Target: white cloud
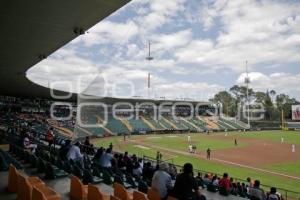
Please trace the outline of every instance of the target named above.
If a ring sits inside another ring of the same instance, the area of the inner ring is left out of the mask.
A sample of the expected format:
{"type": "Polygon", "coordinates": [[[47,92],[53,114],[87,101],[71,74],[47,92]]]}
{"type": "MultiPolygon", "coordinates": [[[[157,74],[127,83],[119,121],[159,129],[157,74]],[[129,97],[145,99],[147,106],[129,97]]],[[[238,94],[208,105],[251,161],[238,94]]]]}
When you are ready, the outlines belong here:
{"type": "Polygon", "coordinates": [[[71,43],[75,44],[81,42],[85,45],[89,47],[90,46],[100,44],[109,44],[107,43],[123,44],[128,43],[132,38],[138,34],[138,27],[133,21],[129,21],[125,23],[120,23],[108,21],[103,21],[88,30],[88,33],[85,34],[76,39],[71,43]]]}
{"type": "Polygon", "coordinates": [[[267,62],[280,63],[300,62],[299,45],[300,44],[299,37],[300,17],[299,13],[300,7],[300,3],[288,3],[269,1],[263,1],[243,0],[231,1],[217,0],[212,5],[208,4],[200,10],[208,15],[204,17],[203,26],[208,29],[214,26],[217,20],[221,25],[219,31],[219,35],[215,40],[211,39],[199,39],[191,40],[189,45],[185,48],[180,49],[174,54],[179,61],[185,63],[197,63],[212,68],[225,68],[240,72],[244,69],[244,61],[248,60],[253,68],[258,64],[267,62]],[[203,46],[201,42],[210,44],[203,46]]]}
{"type": "MultiPolygon", "coordinates": [[[[258,72],[252,72],[248,74],[251,82],[249,87],[253,88],[253,89],[265,92],[268,90],[274,90],[278,93],[286,93],[293,97],[297,97],[299,100],[300,96],[300,87],[299,89],[300,74],[292,74],[280,72],[274,73],[268,75],[258,72]]],[[[244,81],[247,74],[243,73],[238,77],[236,83],[240,85],[244,85],[244,81]]]]}
{"type": "Polygon", "coordinates": [[[171,50],[177,47],[181,47],[185,45],[190,42],[192,38],[192,34],[191,30],[185,30],[181,31],[169,34],[157,34],[152,36],[151,38],[151,42],[153,42],[152,49],[153,51],[162,50],[162,51],[171,50]]]}

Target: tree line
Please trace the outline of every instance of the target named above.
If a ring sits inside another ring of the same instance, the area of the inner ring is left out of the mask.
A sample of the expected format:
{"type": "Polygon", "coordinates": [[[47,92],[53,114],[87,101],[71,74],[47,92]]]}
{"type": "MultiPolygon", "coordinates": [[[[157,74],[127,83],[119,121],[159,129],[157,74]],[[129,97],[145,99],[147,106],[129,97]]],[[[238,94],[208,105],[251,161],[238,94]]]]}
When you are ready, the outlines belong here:
{"type": "Polygon", "coordinates": [[[292,115],[291,106],[300,103],[294,98],[292,98],[288,95],[283,93],[277,94],[275,90],[267,90],[266,92],[256,91],[252,88],[248,88],[248,100],[247,97],[247,87],[244,86],[234,85],[227,91],[221,91],[214,95],[214,96],[210,101],[214,103],[222,103],[222,113],[231,117],[237,116],[239,110],[239,106],[247,102],[252,103],[261,103],[264,107],[264,120],[269,120],[276,121],[281,119],[281,112],[283,111],[285,119],[290,119],[292,115]]]}

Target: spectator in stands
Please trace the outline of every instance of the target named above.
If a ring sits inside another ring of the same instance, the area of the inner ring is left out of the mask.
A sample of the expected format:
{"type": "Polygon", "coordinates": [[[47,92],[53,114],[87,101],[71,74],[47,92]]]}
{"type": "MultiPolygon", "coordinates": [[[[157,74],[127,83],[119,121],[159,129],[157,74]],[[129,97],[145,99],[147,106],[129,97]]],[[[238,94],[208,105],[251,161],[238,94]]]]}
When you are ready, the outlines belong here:
{"type": "Polygon", "coordinates": [[[196,179],[194,177],[193,172],[193,168],[192,164],[188,163],[186,163],[183,168],[183,173],[182,173],[177,176],[173,191],[173,196],[179,200],[204,200],[207,198],[203,195],[202,195],[197,183],[196,179]]]}
{"type": "Polygon", "coordinates": [[[212,182],[213,185],[217,187],[219,186],[219,177],[218,179],[217,175],[214,175],[211,182],[212,182]]]}
{"type": "Polygon", "coordinates": [[[282,199],[281,195],[277,193],[277,189],[275,187],[271,187],[270,192],[267,193],[267,200],[281,200],[282,199]]]}
{"type": "Polygon", "coordinates": [[[92,160],[94,161],[92,162],[99,164],[100,163],[100,159],[103,153],[103,147],[99,147],[101,148],[97,149],[97,151],[92,160]]]}
{"type": "Polygon", "coordinates": [[[50,145],[54,144],[54,138],[53,127],[51,127],[47,132],[46,136],[46,140],[47,140],[49,146],[52,146],[50,145]]]}
{"type": "Polygon", "coordinates": [[[144,165],[143,170],[143,178],[150,180],[152,179],[154,172],[154,170],[150,162],[146,162],[144,165]]]}
{"type": "Polygon", "coordinates": [[[118,167],[121,169],[125,169],[125,163],[123,159],[123,157],[124,159],[123,154],[119,154],[118,161],[118,167]]]}
{"type": "Polygon", "coordinates": [[[247,185],[246,187],[245,183],[242,183],[241,185],[241,189],[239,193],[240,196],[242,197],[246,197],[247,195],[247,185]]]}
{"type": "Polygon", "coordinates": [[[251,187],[249,188],[249,192],[250,200],[265,200],[266,198],[266,196],[264,190],[260,188],[260,182],[259,180],[255,180],[254,183],[253,187],[251,187]]]}
{"type": "Polygon", "coordinates": [[[60,158],[63,159],[67,159],[67,155],[69,151],[69,150],[71,147],[71,140],[66,140],[64,144],[60,147],[59,152],[60,158]]]}
{"type": "Polygon", "coordinates": [[[135,162],[134,164],[132,173],[135,177],[140,178],[142,174],[142,169],[139,162],[135,162]]]}
{"type": "Polygon", "coordinates": [[[162,163],[159,165],[159,169],[155,172],[153,176],[152,181],[151,187],[158,192],[159,195],[161,199],[166,199],[168,195],[168,191],[170,190],[172,186],[171,181],[171,177],[166,171],[168,170],[168,166],[166,163],[162,163]]]}
{"type": "Polygon", "coordinates": [[[203,183],[205,187],[210,183],[210,180],[208,174],[205,174],[204,178],[203,179],[203,183]]]}
{"type": "Polygon", "coordinates": [[[112,167],[112,163],[111,163],[113,159],[114,159],[110,148],[108,148],[105,153],[101,156],[100,161],[100,166],[106,168],[110,168],[112,167]]]}
{"type": "Polygon", "coordinates": [[[144,166],[144,162],[143,159],[139,158],[138,161],[142,170],[143,170],[144,166]]]}
{"type": "Polygon", "coordinates": [[[249,187],[253,187],[254,184],[250,177],[249,177],[245,180],[247,180],[248,184],[249,187]]]}
{"type": "Polygon", "coordinates": [[[204,188],[203,180],[201,174],[198,172],[197,176],[195,177],[197,182],[198,186],[202,186],[200,187],[204,188]]]}
{"type": "Polygon", "coordinates": [[[127,164],[127,162],[132,159],[128,156],[128,152],[126,151],[124,155],[123,160],[126,166],[127,164]]]}
{"type": "Polygon", "coordinates": [[[75,162],[80,162],[80,163],[83,167],[84,162],[83,164],[83,155],[81,154],[80,147],[79,149],[80,144],[81,143],[77,142],[73,145],[72,145],[67,154],[67,159],[70,160],[74,161],[75,162]]]}
{"type": "Polygon", "coordinates": [[[32,151],[32,153],[35,153],[37,146],[36,144],[31,144],[30,139],[28,134],[26,134],[23,140],[23,145],[25,149],[28,149],[32,151]]]}
{"type": "Polygon", "coordinates": [[[170,174],[172,179],[175,180],[175,179],[177,175],[177,171],[176,167],[172,164],[170,164],[169,167],[168,173],[170,174]]]}
{"type": "Polygon", "coordinates": [[[88,136],[85,138],[84,145],[89,146],[91,146],[91,144],[88,136]]]}
{"type": "MultiPolygon", "coordinates": [[[[111,167],[113,170],[114,171],[115,171],[119,168],[118,165],[119,154],[118,153],[114,153],[116,154],[113,154],[113,159],[111,161],[111,167]]],[[[111,150],[110,147],[109,149],[111,150]]]]}
{"type": "Polygon", "coordinates": [[[219,187],[218,186],[218,179],[217,175],[211,175],[212,177],[208,185],[207,186],[207,190],[211,192],[217,192],[219,187]]]}
{"type": "Polygon", "coordinates": [[[130,173],[132,173],[133,167],[133,163],[134,165],[133,159],[129,158],[131,159],[128,159],[126,163],[126,167],[125,167],[127,172],[130,173]]]}

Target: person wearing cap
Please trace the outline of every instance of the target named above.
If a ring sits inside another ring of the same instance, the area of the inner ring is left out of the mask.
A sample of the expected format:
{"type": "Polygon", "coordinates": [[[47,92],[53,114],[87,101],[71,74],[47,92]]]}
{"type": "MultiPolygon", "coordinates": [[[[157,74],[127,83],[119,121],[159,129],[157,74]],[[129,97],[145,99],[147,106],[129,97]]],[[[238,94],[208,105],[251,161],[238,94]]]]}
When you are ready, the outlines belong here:
{"type": "Polygon", "coordinates": [[[152,180],[152,184],[151,185],[152,189],[156,190],[158,193],[161,199],[166,199],[168,195],[168,191],[170,190],[172,186],[171,181],[171,176],[167,173],[168,167],[169,166],[165,163],[162,163],[159,165],[159,169],[154,173],[152,180]]]}

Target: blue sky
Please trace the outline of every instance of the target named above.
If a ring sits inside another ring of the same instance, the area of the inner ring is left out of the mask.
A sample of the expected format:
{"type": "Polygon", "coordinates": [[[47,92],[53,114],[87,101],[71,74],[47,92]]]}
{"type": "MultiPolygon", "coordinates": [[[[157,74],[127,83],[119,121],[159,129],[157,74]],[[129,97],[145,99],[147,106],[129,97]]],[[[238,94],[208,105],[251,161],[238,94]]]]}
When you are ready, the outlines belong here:
{"type": "Polygon", "coordinates": [[[163,0],[134,0],[104,20],[98,23],[84,34],[71,42],[28,71],[27,75],[29,79],[39,84],[65,90],[77,91],[89,86],[89,94],[123,97],[139,96],[148,97],[147,76],[151,72],[151,88],[149,92],[151,97],[184,98],[191,98],[197,100],[206,100],[219,91],[230,88],[234,84],[243,85],[243,80],[245,76],[245,61],[248,60],[251,83],[250,87],[263,91],[274,89],[279,93],[284,92],[300,100],[300,53],[300,1],[242,0],[163,0]],[[148,42],[151,43],[154,60],[149,62],[145,60],[148,52],[148,42]],[[77,80],[81,80],[79,86],[77,80]]]}

